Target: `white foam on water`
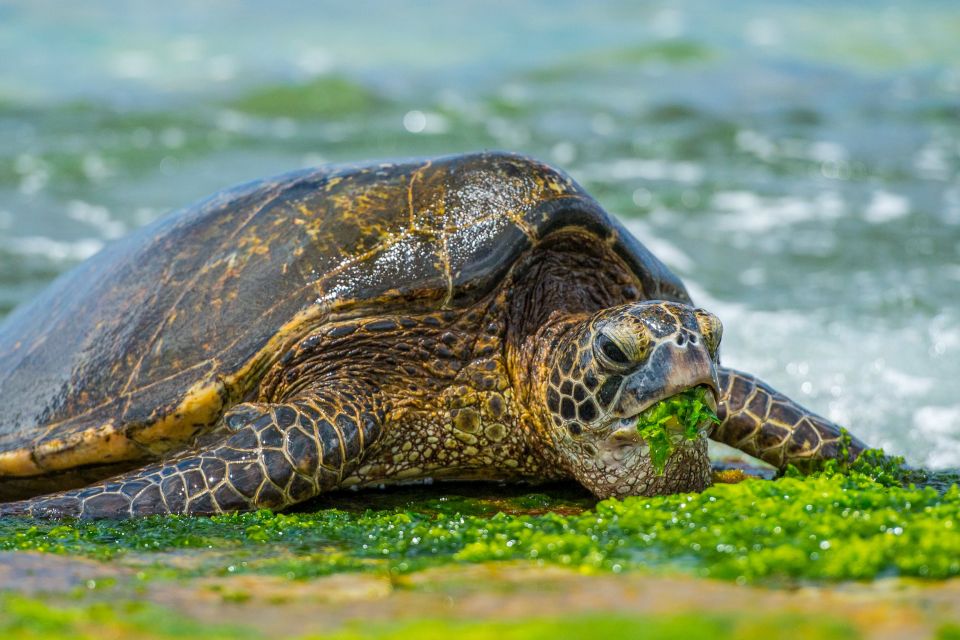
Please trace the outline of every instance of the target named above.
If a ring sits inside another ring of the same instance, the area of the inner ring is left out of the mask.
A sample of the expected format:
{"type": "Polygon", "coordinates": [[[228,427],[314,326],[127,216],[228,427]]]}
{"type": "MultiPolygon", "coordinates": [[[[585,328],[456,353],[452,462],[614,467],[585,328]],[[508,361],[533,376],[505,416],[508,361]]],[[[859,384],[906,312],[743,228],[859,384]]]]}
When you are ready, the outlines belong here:
{"type": "Polygon", "coordinates": [[[100,251],[104,245],[102,240],[94,238],[88,238],[71,241],[60,241],[45,237],[36,236],[11,238],[4,241],[3,248],[12,253],[27,256],[42,256],[57,262],[69,261],[78,262],[90,257],[100,251]]]}
{"type": "Polygon", "coordinates": [[[643,239],[643,244],[656,256],[670,268],[682,273],[687,273],[695,267],[695,262],[688,254],[672,243],[656,235],[646,222],[634,219],[620,219],[626,227],[635,237],[643,239]]]}
{"type": "Polygon", "coordinates": [[[745,39],[751,44],[758,47],[773,47],[779,45],[783,42],[783,35],[779,27],[775,21],[764,18],[755,18],[748,21],[744,30],[745,39]]]}
{"type": "Polygon", "coordinates": [[[96,229],[107,239],[115,239],[121,237],[127,233],[128,229],[125,223],[112,217],[109,210],[105,207],[78,200],[72,200],[67,203],[66,210],[67,216],[72,219],[89,225],[96,229]]]}
{"type": "Polygon", "coordinates": [[[881,224],[907,216],[910,210],[909,200],[904,196],[879,189],[872,194],[872,198],[863,214],[863,219],[872,224],[881,224]]]}
{"type": "Polygon", "coordinates": [[[751,130],[741,130],[736,133],[735,142],[738,148],[745,152],[750,153],[763,160],[769,160],[775,155],[776,149],[776,145],[772,142],[770,138],[758,132],[751,130]]]}
{"type": "Polygon", "coordinates": [[[237,111],[229,109],[225,109],[217,113],[215,117],[215,123],[218,128],[224,131],[232,133],[239,133],[249,129],[252,120],[247,116],[237,111]]]}
{"type": "Polygon", "coordinates": [[[759,311],[748,304],[713,298],[702,286],[686,277],[685,282],[696,304],[716,313],[725,326],[721,351],[724,365],[753,373],[805,406],[846,427],[869,444],[906,457],[909,462],[934,468],[960,468],[960,403],[947,380],[960,379],[960,321],[952,311],[944,311],[931,319],[920,316],[895,322],[864,318],[863,322],[831,320],[832,309],[759,311]]]}
{"type": "Polygon", "coordinates": [[[300,52],[296,60],[296,65],[307,74],[312,75],[318,75],[331,72],[335,66],[334,58],[331,52],[325,49],[309,46],[300,52]]]}
{"type": "Polygon", "coordinates": [[[584,166],[577,174],[584,180],[614,181],[640,179],[655,181],[669,181],[690,184],[700,183],[704,178],[704,171],[702,167],[695,163],[684,161],[670,161],[659,159],[622,158],[600,163],[595,163],[584,166]]]}
{"type": "Polygon", "coordinates": [[[99,182],[113,175],[113,171],[109,167],[103,157],[95,153],[91,153],[84,156],[81,161],[81,168],[85,176],[93,182],[99,182]]]}
{"type": "Polygon", "coordinates": [[[157,75],[158,62],[152,52],[135,50],[126,50],[115,53],[110,62],[111,71],[118,77],[126,79],[146,79],[157,75]]]}
{"type": "Polygon", "coordinates": [[[924,465],[933,468],[956,468],[960,462],[960,406],[923,406],[916,410],[913,417],[913,430],[918,437],[931,441],[934,445],[923,460],[924,465]]]}
{"type": "Polygon", "coordinates": [[[448,119],[443,115],[439,113],[431,111],[423,111],[414,109],[406,112],[402,119],[402,123],[403,127],[407,132],[419,134],[429,134],[436,135],[446,133],[450,127],[448,119]]]}
{"type": "Polygon", "coordinates": [[[674,8],[660,9],[653,15],[650,21],[650,28],[654,33],[663,38],[675,38],[681,36],[686,30],[686,18],[682,12],[674,8]]]}
{"type": "Polygon", "coordinates": [[[948,180],[951,174],[948,156],[948,151],[938,144],[930,143],[918,150],[913,159],[913,164],[915,169],[921,177],[934,180],[948,180]]]}
{"type": "Polygon", "coordinates": [[[239,68],[238,61],[234,56],[226,55],[218,55],[210,58],[206,64],[206,71],[211,80],[218,82],[225,82],[231,80],[238,75],[239,68]]]}
{"type": "Polygon", "coordinates": [[[945,190],[943,194],[943,206],[941,216],[944,221],[949,224],[960,224],[960,187],[954,187],[945,190]]]}
{"type": "Polygon", "coordinates": [[[838,163],[845,162],[849,155],[846,149],[841,145],[832,141],[817,141],[810,144],[807,150],[810,159],[823,163],[838,163]]]}
{"type": "Polygon", "coordinates": [[[51,172],[49,165],[43,159],[31,154],[25,153],[18,155],[14,162],[14,169],[20,177],[19,192],[25,195],[33,195],[44,189],[50,180],[51,172]]]}
{"type": "Polygon", "coordinates": [[[880,380],[889,388],[896,389],[896,395],[901,397],[922,396],[928,393],[933,389],[937,382],[934,378],[906,373],[893,368],[888,367],[880,370],[880,380]]]}
{"type": "Polygon", "coordinates": [[[842,217],[845,211],[845,205],[838,195],[830,191],[821,192],[811,199],[791,196],[765,197],[750,191],[719,191],[713,195],[710,206],[719,212],[714,226],[721,231],[739,234],[747,233],[761,235],[783,227],[815,220],[822,221],[831,221],[842,217]]]}

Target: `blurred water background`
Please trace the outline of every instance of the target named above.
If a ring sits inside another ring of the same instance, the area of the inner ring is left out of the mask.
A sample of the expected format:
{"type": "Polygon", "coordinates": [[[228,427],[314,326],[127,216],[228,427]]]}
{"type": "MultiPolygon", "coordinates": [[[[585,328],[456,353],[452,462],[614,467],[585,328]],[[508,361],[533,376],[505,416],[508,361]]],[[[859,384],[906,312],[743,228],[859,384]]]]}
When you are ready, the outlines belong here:
{"type": "Polygon", "coordinates": [[[526,152],[565,168],[688,283],[697,303],[717,312],[725,323],[724,362],[753,372],[876,444],[932,467],[960,467],[960,7],[956,2],[743,2],[685,1],[382,2],[92,1],[78,3],[26,0],[0,3],[0,317],[35,294],[57,275],[139,225],[228,185],[323,162],[446,153],[492,148],[526,152]]]}

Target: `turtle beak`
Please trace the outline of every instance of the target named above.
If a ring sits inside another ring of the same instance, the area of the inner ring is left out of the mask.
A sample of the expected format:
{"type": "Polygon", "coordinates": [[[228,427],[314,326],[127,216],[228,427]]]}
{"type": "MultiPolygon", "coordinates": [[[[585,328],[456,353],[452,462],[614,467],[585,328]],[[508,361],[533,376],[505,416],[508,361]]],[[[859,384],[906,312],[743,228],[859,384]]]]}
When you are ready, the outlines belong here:
{"type": "Polygon", "coordinates": [[[687,340],[681,345],[672,339],[658,345],[645,366],[635,372],[625,381],[612,413],[622,418],[632,418],[659,401],[700,385],[709,389],[711,393],[706,395],[706,401],[711,410],[716,412],[719,402],[719,382],[715,364],[709,352],[700,344],[692,344],[687,340]]]}

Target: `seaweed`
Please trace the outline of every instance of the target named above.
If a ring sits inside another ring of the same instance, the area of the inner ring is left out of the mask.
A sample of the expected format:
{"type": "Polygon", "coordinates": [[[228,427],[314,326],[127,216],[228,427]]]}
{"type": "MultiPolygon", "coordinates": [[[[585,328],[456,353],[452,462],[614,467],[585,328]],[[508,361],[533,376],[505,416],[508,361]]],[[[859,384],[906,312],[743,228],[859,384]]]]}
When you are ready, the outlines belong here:
{"type": "Polygon", "coordinates": [[[701,385],[662,400],[647,409],[638,415],[636,425],[639,433],[649,446],[651,459],[657,473],[662,476],[667,461],[677,446],[678,442],[695,440],[700,437],[701,428],[710,423],[719,424],[719,419],[706,403],[706,395],[709,391],[701,385]]]}
{"type": "Polygon", "coordinates": [[[397,621],[351,621],[339,627],[334,623],[323,633],[270,633],[231,621],[220,623],[205,622],[165,606],[136,600],[123,600],[115,602],[50,602],[37,598],[0,594],[0,633],[6,640],[56,640],[67,637],[77,640],[109,639],[168,640],[189,638],[258,640],[278,638],[353,640],[419,638],[425,640],[456,638],[470,640],[494,637],[513,639],[572,637],[604,637],[612,640],[635,638],[754,638],[765,637],[819,639],[841,639],[861,637],[857,627],[833,615],[808,616],[789,611],[752,613],[736,612],[676,612],[633,614],[624,612],[574,613],[551,617],[539,615],[494,620],[449,618],[425,612],[397,621]]]}
{"type": "Polygon", "coordinates": [[[77,555],[134,567],[154,578],[267,574],[302,580],[342,572],[409,573],[436,566],[507,560],[554,564],[585,571],[683,573],[742,582],[870,580],[885,576],[910,576],[929,579],[960,576],[960,494],[955,475],[930,472],[928,486],[898,484],[897,479],[913,474],[880,452],[869,452],[846,468],[834,461],[807,477],[794,470],[774,481],[750,479],[734,484],[717,484],[703,492],[586,503],[582,493],[523,489],[499,485],[437,485],[332,495],[295,513],[278,514],[265,511],[209,517],[161,516],[119,521],[43,521],[24,518],[0,518],[0,549],[77,555]]]}

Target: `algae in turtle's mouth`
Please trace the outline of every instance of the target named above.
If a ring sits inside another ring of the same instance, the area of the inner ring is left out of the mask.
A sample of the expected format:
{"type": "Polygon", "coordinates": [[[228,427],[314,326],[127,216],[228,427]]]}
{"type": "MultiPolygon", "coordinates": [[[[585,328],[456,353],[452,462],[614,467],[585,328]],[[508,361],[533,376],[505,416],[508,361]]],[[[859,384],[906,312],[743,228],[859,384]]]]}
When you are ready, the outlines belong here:
{"type": "Polygon", "coordinates": [[[711,424],[719,424],[720,420],[707,404],[705,395],[711,392],[705,386],[698,386],[662,400],[637,415],[636,426],[639,434],[649,446],[651,460],[658,475],[662,475],[667,461],[680,442],[698,440],[703,429],[711,424]]]}

